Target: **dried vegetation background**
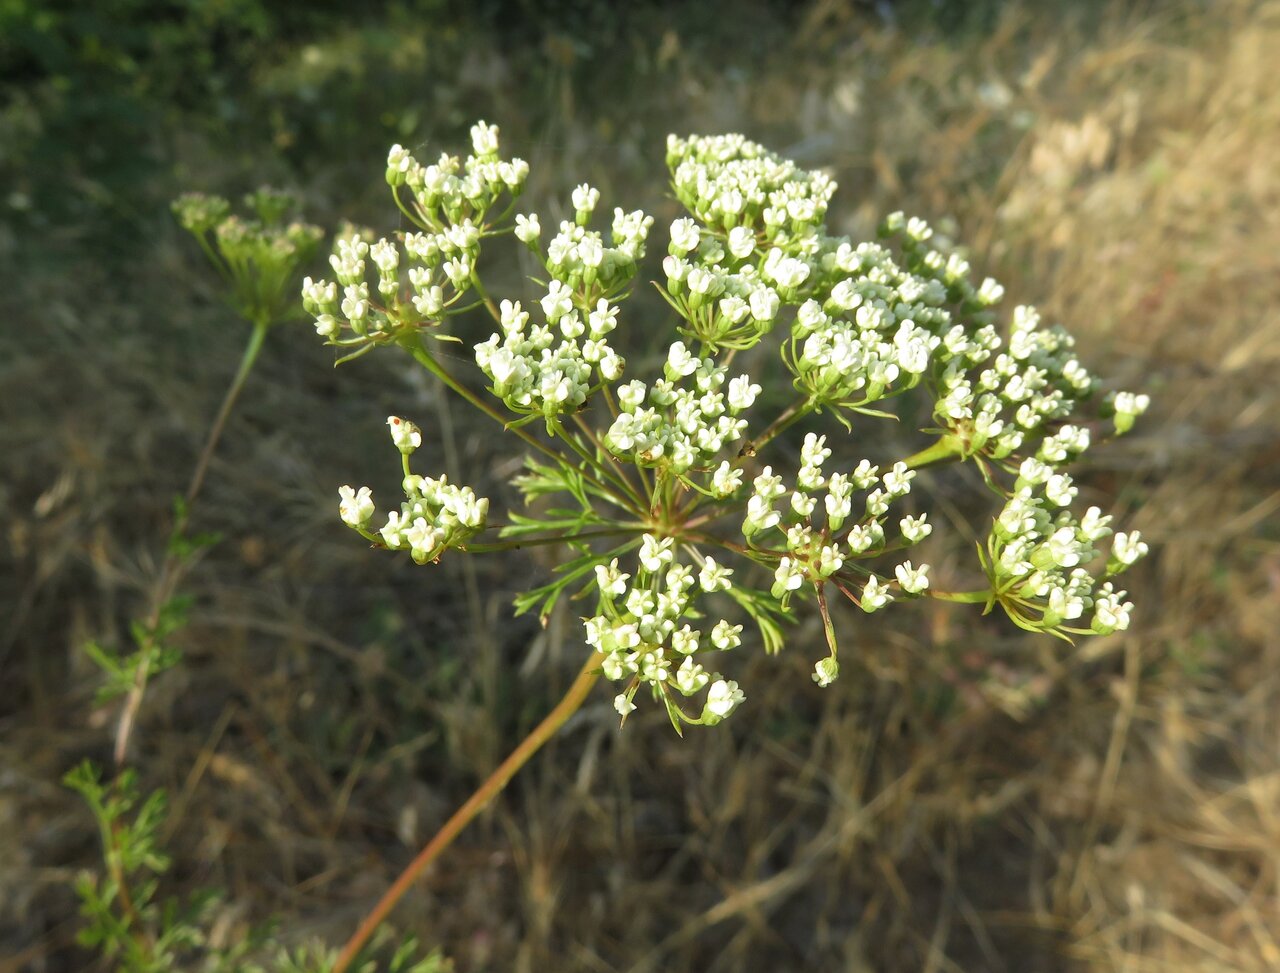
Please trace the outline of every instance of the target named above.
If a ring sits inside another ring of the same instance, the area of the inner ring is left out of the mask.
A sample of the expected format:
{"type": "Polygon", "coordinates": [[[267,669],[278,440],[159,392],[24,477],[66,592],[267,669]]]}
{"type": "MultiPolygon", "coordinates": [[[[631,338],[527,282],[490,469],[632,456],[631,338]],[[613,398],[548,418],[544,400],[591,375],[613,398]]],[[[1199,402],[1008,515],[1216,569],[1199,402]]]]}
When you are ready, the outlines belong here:
{"type": "MultiPolygon", "coordinates": [[[[842,681],[822,692],[807,677],[821,633],[802,626],[780,658],[742,657],[749,707],[720,730],[675,738],[658,712],[639,712],[623,733],[602,691],[447,855],[397,915],[400,927],[446,948],[460,971],[1055,971],[1193,973],[1280,970],[1280,254],[1280,4],[1249,2],[990,6],[967,18],[900,8],[893,18],[838,0],[659,14],[634,24],[602,4],[554,21],[522,8],[521,34],[455,26],[445,6],[280,49],[252,66],[253,100],[218,102],[210,125],[165,127],[142,136],[163,174],[149,193],[104,184],[81,152],[63,174],[63,210],[44,214],[38,172],[18,173],[0,239],[6,301],[0,374],[0,972],[93,970],[76,946],[72,876],[98,853],[88,815],[57,781],[81,757],[108,761],[112,709],[95,707],[85,640],[120,641],[155,571],[168,515],[244,338],[162,205],[178,187],[234,192],[265,178],[302,187],[311,219],[395,225],[378,185],[386,144],[396,140],[458,145],[473,116],[501,123],[508,148],[532,161],[544,214],[581,178],[601,186],[606,202],[674,215],[659,178],[665,132],[742,130],[811,166],[830,166],[842,185],[832,209],[838,230],[861,235],[895,207],[956,224],[977,266],[1076,331],[1085,361],[1121,386],[1148,389],[1155,404],[1137,431],[1081,474],[1089,501],[1114,505],[1153,541],[1153,556],[1128,578],[1139,612],[1129,634],[1073,646],[1026,638],[1001,620],[934,603],[844,622],[852,641],[842,681]]],[[[515,463],[479,425],[391,355],[339,370],[301,324],[274,334],[215,462],[197,524],[223,535],[187,582],[196,604],[184,664],[152,687],[134,754],[145,784],[170,791],[171,891],[221,887],[220,936],[275,912],[284,938],[342,938],[415,850],[556,699],[582,658],[572,610],[539,627],[509,614],[512,592],[549,569],[538,559],[449,560],[430,570],[364,550],[336,520],[336,485],[367,481],[387,495],[397,476],[381,421],[391,411],[424,422],[440,465],[502,498],[515,463]]],[[[973,571],[964,529],[931,556],[942,579],[973,571]]],[[[939,512],[959,516],[978,496],[970,483],[933,478],[939,512]]],[[[40,101],[15,85],[34,111],[4,115],[10,137],[40,123],[40,101]]]]}

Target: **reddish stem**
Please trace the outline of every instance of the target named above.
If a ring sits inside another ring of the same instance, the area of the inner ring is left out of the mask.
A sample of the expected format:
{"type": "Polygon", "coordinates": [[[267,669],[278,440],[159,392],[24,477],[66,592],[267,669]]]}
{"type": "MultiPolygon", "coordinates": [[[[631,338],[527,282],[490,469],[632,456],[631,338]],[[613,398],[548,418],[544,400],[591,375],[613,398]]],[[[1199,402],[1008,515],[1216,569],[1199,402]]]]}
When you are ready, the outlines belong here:
{"type": "Polygon", "coordinates": [[[455,813],[401,874],[363,921],[344,947],[330,973],[345,973],[375,931],[422,873],[439,855],[497,795],[517,772],[563,725],[581,706],[599,677],[603,657],[598,653],[589,659],[559,703],[455,813]]]}

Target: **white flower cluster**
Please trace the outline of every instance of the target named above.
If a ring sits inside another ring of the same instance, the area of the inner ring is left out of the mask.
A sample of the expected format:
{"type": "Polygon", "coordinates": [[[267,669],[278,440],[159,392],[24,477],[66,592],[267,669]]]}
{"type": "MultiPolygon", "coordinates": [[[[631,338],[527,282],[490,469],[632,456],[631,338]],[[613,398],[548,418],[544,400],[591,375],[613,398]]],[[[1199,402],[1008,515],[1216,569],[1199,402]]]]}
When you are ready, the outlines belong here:
{"type": "Polygon", "coordinates": [[[529,169],[527,162],[517,158],[507,161],[499,157],[499,128],[480,121],[471,130],[473,152],[464,160],[443,153],[435,164],[424,166],[417,161],[409,150],[399,145],[394,145],[388,153],[386,181],[395,190],[406,185],[411,193],[415,219],[420,225],[439,227],[469,218],[478,223],[483,221],[484,215],[506,193],[516,196],[522,192],[529,169]]]}
{"type": "Polygon", "coordinates": [[[1095,578],[1086,567],[1100,555],[1094,545],[1112,534],[1109,516],[1092,506],[1078,519],[1067,509],[1077,493],[1070,476],[1040,457],[1023,460],[1013,493],[996,519],[988,546],[991,586],[1016,622],[1034,630],[1105,634],[1127,629],[1132,604],[1123,600],[1126,592],[1116,590],[1109,579],[1123,572],[1148,552],[1148,547],[1137,532],[1115,534],[1102,579],[1095,578]],[[1084,628],[1086,613],[1092,613],[1084,628]]]}
{"type": "MultiPolygon", "coordinates": [[[[662,377],[648,386],[636,379],[617,389],[619,412],[603,439],[610,451],[641,466],[661,468],[682,476],[695,468],[708,470],[721,449],[741,439],[748,424],[739,414],[751,406],[762,389],[743,374],[727,381],[727,369],[710,358],[696,358],[680,340],[670,346],[662,377]]],[[[712,487],[722,495],[733,491],[712,487]]]]}
{"type": "MultiPolygon", "coordinates": [[[[819,585],[835,576],[847,559],[875,557],[890,548],[897,550],[919,543],[933,531],[926,514],[899,517],[895,539],[887,544],[885,527],[892,502],[909,494],[916,473],[900,462],[880,476],[879,469],[863,459],[849,474],[824,475],[822,467],[831,454],[824,437],[809,433],[804,440],[795,488],[784,486],[783,478],[767,466],[754,478],[741,531],[752,547],[778,560],[771,594],[785,604],[792,593],[807,583],[819,585]],[[860,511],[854,514],[854,490],[866,491],[860,511]]],[[[927,564],[914,569],[909,561],[895,569],[902,592],[915,595],[928,588],[927,564]]],[[[865,611],[874,611],[892,598],[873,574],[868,584],[873,596],[862,603],[865,611]]]]}
{"type": "MultiPolygon", "coordinates": [[[[884,234],[898,242],[902,260],[884,245],[825,236],[822,221],[835,184],[822,173],[807,173],[739,136],[668,140],[668,161],[677,195],[694,216],[674,221],[665,266],[667,298],[684,320],[681,332],[711,350],[752,347],[770,329],[784,307],[796,307],[790,340],[782,352],[798,387],[814,406],[854,411],[923,383],[932,391],[938,419],[963,442],[966,454],[1005,458],[1072,412],[1075,403],[1093,392],[1095,382],[1071,351],[1074,340],[1061,328],[1042,329],[1033,308],[1017,308],[1006,344],[993,325],[989,309],[1004,295],[1001,286],[990,278],[974,286],[967,261],[923,221],[894,213],[885,223],[884,234]]],[[[1144,398],[1122,394],[1111,400],[1120,433],[1146,405],[1144,398]]]]}
{"type": "Polygon", "coordinates": [[[635,578],[621,571],[617,559],[595,568],[599,600],[597,615],[584,620],[587,642],[603,655],[602,671],[609,680],[628,683],[627,688],[615,698],[615,707],[623,717],[635,709],[634,696],[642,685],[649,686],[655,698],[663,700],[675,725],[685,722],[711,726],[727,717],[745,698],[737,683],[705,668],[697,659],[709,651],[727,651],[741,645],[742,626],[721,618],[706,631],[691,628],[685,617],[704,617],[694,610],[694,602],[702,595],[731,590],[733,572],[710,557],[702,558],[699,570],[679,561],[674,538],[643,535],[635,578]],[[677,699],[694,696],[707,690],[699,716],[691,716],[680,707],[677,699]]]}
{"type": "Polygon", "coordinates": [[[305,279],[302,292],[304,308],[314,317],[317,332],[335,346],[365,346],[371,341],[384,340],[406,330],[438,326],[473,285],[473,276],[483,240],[489,232],[488,212],[506,192],[514,198],[521,192],[529,167],[521,160],[502,161],[497,157],[497,129],[482,122],[472,128],[474,154],[463,160],[445,154],[433,165],[423,167],[408,150],[396,144],[388,155],[387,179],[403,212],[419,227],[397,242],[383,237],[373,244],[358,233],[337,239],[329,262],[337,281],[305,279]],[[408,186],[411,198],[407,206],[399,194],[399,187],[408,186]],[[377,281],[370,289],[369,263],[373,265],[377,281]]]}
{"type": "Polygon", "coordinates": [[[605,246],[602,234],[587,228],[600,198],[599,191],[583,183],[573,193],[575,222],[564,221],[543,255],[540,249],[541,222],[536,214],[517,216],[515,235],[541,257],[551,278],[540,304],[545,324],[529,325],[529,315],[518,302],[502,301],[499,315],[502,332],[475,346],[475,359],[490,381],[490,390],[517,414],[543,416],[547,421],[580,408],[599,384],[620,380],[626,361],[609,345],[607,337],[617,325],[618,308],[610,302],[631,284],[653,219],[643,213],[615,210],[611,246],[605,246]]]}
{"type": "Polygon", "coordinates": [[[388,549],[407,549],[416,563],[421,564],[436,560],[446,550],[459,547],[485,527],[489,503],[488,498],[478,498],[470,487],[452,485],[444,475],[437,480],[408,472],[408,457],[421,443],[421,432],[415,424],[394,416],[387,419],[394,443],[404,456],[406,473],[402,484],[406,497],[399,511],[391,511],[385,524],[375,532],[371,526],[376,510],[369,487],[341,486],[339,512],[343,522],[371,540],[379,539],[388,549]]]}
{"type": "Polygon", "coordinates": [[[917,385],[934,364],[934,353],[944,341],[930,328],[944,313],[938,306],[944,296],[936,289],[918,286],[894,266],[886,251],[872,243],[854,248],[844,243],[823,260],[829,271],[852,274],[833,286],[823,303],[811,298],[798,307],[790,344],[784,348],[784,359],[795,376],[795,385],[814,405],[856,409],[917,385]]]}
{"type": "MultiPolygon", "coordinates": [[[[672,184],[678,199],[703,225],[727,236],[740,227],[752,228],[761,242],[782,244],[809,236],[825,219],[828,203],[837,185],[823,173],[805,171],[739,134],[709,137],[694,136],[684,139],[669,135],[667,143],[667,163],[672,173],[672,184]]],[[[738,234],[736,255],[749,256],[744,235],[738,234]]]]}
{"type": "Polygon", "coordinates": [[[819,245],[819,230],[835,185],[825,174],[807,172],[738,135],[668,139],[667,159],[677,197],[695,217],[677,219],[671,226],[669,253],[664,262],[667,298],[684,320],[681,333],[702,343],[707,350],[750,348],[771,330],[782,306],[798,301],[813,273],[812,257],[819,245]]]}
{"type": "Polygon", "coordinates": [[[546,323],[529,326],[529,315],[518,302],[503,301],[500,308],[502,336],[496,334],[474,347],[475,361],[492,382],[490,388],[513,412],[551,419],[580,408],[598,381],[618,381],[626,364],[608,343],[607,336],[616,326],[617,308],[601,297],[593,310],[584,315],[575,307],[573,291],[563,282],[554,279],[540,304],[546,323]]]}
{"type": "MultiPolygon", "coordinates": [[[[846,563],[908,548],[925,539],[933,530],[926,514],[899,516],[892,538],[886,538],[886,526],[891,522],[891,503],[909,494],[916,473],[899,461],[881,476],[879,469],[864,459],[849,473],[824,474],[823,466],[832,454],[825,437],[808,432],[803,443],[794,487],[788,487],[768,465],[754,478],[741,530],[753,552],[767,563],[774,564],[773,583],[769,593],[785,611],[793,593],[808,585],[820,591],[829,582],[871,614],[894,600],[894,582],[885,582],[870,572],[859,597],[852,593],[846,563]],[[855,490],[865,493],[855,511],[855,490]]],[[[908,560],[895,566],[896,590],[907,596],[921,595],[929,586],[928,564],[914,565],[908,560]]],[[[829,633],[830,655],[815,666],[814,680],[827,687],[839,674],[833,633],[829,633]]]]}
{"type": "MultiPolygon", "coordinates": [[[[623,684],[614,704],[625,718],[642,686],[664,704],[674,723],[716,724],[743,701],[737,683],[706,667],[709,652],[731,650],[742,642],[742,627],[712,608],[722,594],[756,622],[766,650],[777,651],[794,601],[814,596],[831,654],[816,664],[813,679],[825,687],[840,674],[829,598],[836,591],[870,614],[897,600],[924,596],[1001,606],[1017,624],[1037,632],[1105,634],[1126,628],[1132,607],[1112,580],[1147,552],[1138,533],[1116,534],[1105,560],[1095,546],[1112,531],[1097,507],[1076,518],[1069,509],[1078,492],[1066,470],[1111,421],[1121,435],[1149,405],[1146,395],[1113,392],[1092,417],[1076,414],[1098,384],[1074,354],[1072,337],[1061,327],[1043,327],[1035,309],[1017,306],[1003,328],[995,315],[1004,290],[991,278],[975,283],[964,255],[922,220],[892,214],[875,243],[828,236],[824,221],[835,184],[738,136],[669,138],[667,155],[674,191],[689,213],[671,223],[660,291],[679,318],[658,377],[633,378],[611,341],[646,247],[653,217],[614,208],[610,234],[592,228],[601,193],[585,183],[572,190],[572,215],[546,236],[537,213],[488,219],[499,198],[519,195],[528,167],[497,158],[497,130],[480,122],[472,131],[474,155],[423,166],[398,145],[388,157],[387,177],[402,211],[418,228],[398,241],[342,238],[331,260],[335,281],[306,281],[303,301],[330,343],[359,349],[442,322],[470,291],[497,318],[498,330],[473,348],[490,389],[520,420],[545,419],[548,441],[517,431],[551,460],[532,462],[522,487],[527,497],[553,495],[573,501],[529,516],[512,513],[497,548],[527,541],[572,543],[576,555],[550,583],[520,596],[517,609],[547,611],[572,589],[599,598],[584,628],[608,678],[623,684]],[[973,460],[1004,501],[982,559],[989,590],[938,591],[927,563],[906,557],[934,528],[906,503],[918,467],[948,459],[973,460]],[[827,469],[835,451],[820,432],[807,432],[793,465],[783,435],[825,413],[849,429],[856,415],[889,416],[876,404],[916,388],[928,395],[940,438],[905,461],[827,469]],[[548,274],[538,301],[491,300],[475,273],[482,242],[510,228],[548,274]],[[776,330],[796,394],[753,439],[747,418],[762,390],[749,374],[730,375],[728,361],[776,330]],[[773,575],[761,588],[734,582],[732,569],[707,554],[711,549],[773,575]],[[596,392],[610,411],[595,430],[589,402],[596,392]],[[620,534],[632,538],[608,551],[595,543],[620,534]],[[582,423],[582,435],[558,422],[570,414],[582,423]]],[[[392,418],[392,438],[405,457],[405,503],[377,530],[369,489],[341,488],[341,517],[364,536],[428,562],[483,529],[488,503],[468,489],[410,474],[407,456],[422,443],[416,426],[392,418]]],[[[477,401],[465,384],[415,346],[417,358],[466,399],[477,401]]],[[[191,223],[212,219],[208,206],[190,205],[191,223]]]]}
{"type": "MultiPolygon", "coordinates": [[[[1030,306],[1015,307],[1005,341],[992,329],[990,309],[1002,299],[1004,289],[990,277],[975,287],[967,260],[945,240],[937,239],[926,222],[897,213],[889,216],[882,231],[900,242],[908,274],[928,287],[944,290],[948,307],[930,322],[934,333],[944,340],[932,372],[936,417],[959,437],[969,455],[982,453],[996,459],[1005,458],[1050,433],[1055,422],[1071,417],[1079,403],[1093,394],[1098,383],[1073,353],[1075,340],[1062,326],[1042,327],[1039,313],[1030,306]]],[[[1108,400],[1116,415],[1116,434],[1125,433],[1149,403],[1148,397],[1119,392],[1108,400]]]]}
{"type": "MultiPolygon", "coordinates": [[[[693,255],[673,251],[663,260],[667,299],[685,321],[679,332],[700,342],[709,350],[750,348],[772,329],[782,305],[781,295],[752,264],[743,264],[732,271],[723,265],[724,249],[717,239],[707,236],[693,255]]],[[[685,218],[672,224],[672,251],[679,250],[676,241],[682,232],[682,224],[693,224],[685,218]]],[[[782,252],[773,248],[770,255],[782,252]]],[[[750,244],[754,252],[754,235],[750,244]]]]}
{"type": "Polygon", "coordinates": [[[517,215],[515,231],[516,237],[539,256],[551,277],[565,284],[571,291],[583,292],[585,302],[602,296],[609,297],[616,295],[630,283],[636,273],[637,263],[644,256],[646,239],[654,219],[641,211],[627,212],[615,207],[611,232],[611,245],[605,245],[603,234],[588,227],[599,199],[599,191],[584,184],[574,190],[575,221],[562,221],[556,234],[548,244],[544,253],[540,248],[541,224],[537,214],[517,215]]]}

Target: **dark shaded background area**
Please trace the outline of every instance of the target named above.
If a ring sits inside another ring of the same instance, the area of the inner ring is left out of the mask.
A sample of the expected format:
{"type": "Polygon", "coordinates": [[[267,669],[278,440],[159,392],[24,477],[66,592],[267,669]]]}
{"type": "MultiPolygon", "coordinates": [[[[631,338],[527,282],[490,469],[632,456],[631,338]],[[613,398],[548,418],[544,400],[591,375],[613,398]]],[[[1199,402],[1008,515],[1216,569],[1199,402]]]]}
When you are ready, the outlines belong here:
{"type": "MultiPolygon", "coordinates": [[[[156,571],[171,510],[246,337],[166,205],[187,188],[237,195],[265,181],[301,191],[312,222],[398,226],[381,177],[388,144],[457,152],[477,117],[501,125],[505,149],[532,163],[527,207],[558,219],[572,185],[589,180],[611,205],[675,217],[662,166],[666,133],[740,131],[838,179],[833,228],[860,237],[893,208],[955,223],[975,265],[1076,332],[1084,361],[1119,385],[1150,390],[1154,409],[1130,439],[1091,458],[1080,499],[1112,508],[1153,540],[1153,557],[1128,579],[1139,612],[1129,634],[1070,647],[1025,637],[1003,621],[932,603],[841,622],[851,645],[842,681],[822,692],[808,679],[821,631],[801,625],[779,658],[744,649],[737,662],[750,707],[718,730],[675,739],[659,712],[638,712],[622,733],[603,689],[397,912],[398,926],[448,950],[459,970],[1262,971],[1280,967],[1278,690],[1280,422],[1274,373],[1280,358],[1280,100],[1274,80],[1280,5],[1242,2],[1084,3],[381,3],[37,3],[0,1],[0,756],[0,973],[94,969],[75,945],[74,873],[98,860],[90,818],[58,779],[84,756],[107,762],[114,709],[93,704],[98,675],[81,650],[87,640],[122,644],[156,571]]],[[[195,605],[183,664],[151,687],[136,742],[143,783],[171,793],[169,892],[223,888],[222,936],[276,913],[284,940],[344,938],[394,874],[563,691],[584,652],[572,607],[541,627],[509,613],[513,593],[548,574],[545,557],[450,560],[430,569],[365,550],[336,519],[336,486],[363,482],[387,496],[399,479],[382,420],[405,414],[457,451],[460,478],[505,504],[517,461],[488,429],[395,355],[372,355],[339,370],[305,323],[276,329],[215,460],[195,525],[223,536],[186,582],[195,605]]],[[[990,516],[975,483],[940,473],[925,483],[941,528],[929,558],[939,576],[963,581],[974,569],[964,521],[990,516]]],[[[634,356],[664,321],[656,301],[636,296],[634,356]]],[[[494,266],[497,292],[518,293],[527,266],[494,266]]]]}

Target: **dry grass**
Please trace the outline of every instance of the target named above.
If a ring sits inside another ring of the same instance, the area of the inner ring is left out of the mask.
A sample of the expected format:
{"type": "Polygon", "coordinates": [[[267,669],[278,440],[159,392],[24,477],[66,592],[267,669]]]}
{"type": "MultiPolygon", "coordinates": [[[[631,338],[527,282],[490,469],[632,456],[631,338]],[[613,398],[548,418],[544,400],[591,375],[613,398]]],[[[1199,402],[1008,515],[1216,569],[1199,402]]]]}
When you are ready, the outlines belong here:
{"type": "MultiPolygon", "coordinates": [[[[724,77],[683,50],[676,28],[652,54],[666,80],[636,97],[640,126],[618,140],[560,89],[556,131],[523,137],[534,162],[559,163],[626,197],[632,172],[599,173],[601,154],[656,157],[664,130],[745,129],[837,174],[851,233],[895,207],[956,219],[979,264],[1078,333],[1082,354],[1121,385],[1149,388],[1156,404],[1137,434],[1092,462],[1086,488],[1159,543],[1129,585],[1142,610],[1129,635],[1063,649],[952,608],[900,609],[872,627],[850,618],[858,659],[835,689],[820,693],[806,676],[817,632],[802,627],[781,659],[743,660],[752,709],[720,731],[674,740],[658,714],[639,714],[622,735],[604,697],[588,706],[444,860],[399,914],[401,925],[447,947],[462,970],[700,971],[759,970],[1196,972],[1280,969],[1280,530],[1280,104],[1280,4],[1164,4],[1089,27],[1037,6],[1008,8],[988,38],[929,38],[867,25],[850,6],[813,4],[793,43],[748,77],[724,77]]],[[[338,395],[322,353],[303,342],[265,365],[213,473],[204,517],[228,535],[190,582],[198,607],[185,666],[156,685],[144,714],[140,762],[151,784],[170,788],[176,888],[209,883],[227,888],[226,935],[269,909],[285,916],[287,933],[342,937],[398,867],[562,690],[580,657],[571,617],[556,617],[546,633],[508,617],[510,594],[545,564],[481,562],[423,571],[367,554],[332,523],[332,486],[386,467],[384,450],[363,442],[385,413],[440,415],[436,394],[389,363],[361,362],[338,395]]],[[[89,340],[101,349],[70,391],[58,364],[29,350],[8,366],[5,392],[57,418],[0,432],[6,455],[23,457],[5,489],[8,672],[0,784],[0,927],[16,953],[0,971],[85,969],[71,947],[69,875],[94,855],[86,819],[55,780],[81,754],[105,757],[105,712],[87,704],[93,681],[76,649],[85,636],[118,630],[147,582],[170,494],[232,357],[198,292],[182,298],[198,317],[168,342],[148,342],[147,324],[127,309],[85,320],[53,284],[30,298],[53,310],[55,350],[89,340]]],[[[465,470],[484,469],[496,485],[512,471],[455,407],[444,431],[465,470]]],[[[141,270],[138,294],[181,276],[179,258],[141,270]]],[[[964,483],[934,480],[941,501],[963,509],[973,498],[964,483]]],[[[939,571],[964,572],[963,558],[938,548],[939,571]]],[[[519,97],[495,88],[499,110],[519,97]]]]}

